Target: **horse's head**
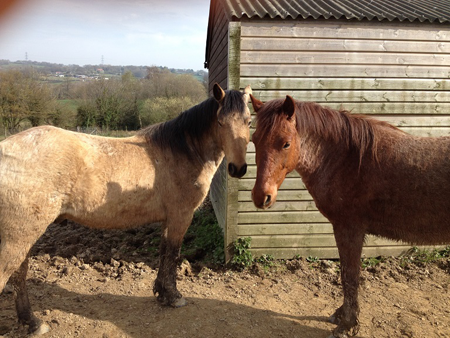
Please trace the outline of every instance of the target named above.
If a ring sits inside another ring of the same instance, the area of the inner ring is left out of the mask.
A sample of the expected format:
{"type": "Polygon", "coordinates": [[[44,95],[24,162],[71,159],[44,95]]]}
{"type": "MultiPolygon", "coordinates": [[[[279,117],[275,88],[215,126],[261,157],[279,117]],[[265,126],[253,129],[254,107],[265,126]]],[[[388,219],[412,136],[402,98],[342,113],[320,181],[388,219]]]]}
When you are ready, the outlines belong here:
{"type": "Polygon", "coordinates": [[[251,91],[250,85],[246,87],[243,93],[238,91],[225,91],[216,83],[213,89],[214,98],[219,102],[218,117],[218,131],[224,153],[228,163],[228,172],[230,176],[239,178],[245,175],[247,169],[246,156],[247,146],[249,142],[249,127],[251,123],[251,115],[247,105],[251,91]]]}
{"type": "Polygon", "coordinates": [[[252,191],[252,198],[256,207],[266,209],[270,207],[275,203],[278,189],[288,173],[294,170],[298,162],[299,144],[299,139],[296,127],[297,122],[295,112],[297,107],[293,98],[288,95],[285,100],[274,100],[270,101],[265,104],[255,98],[251,95],[252,104],[254,109],[257,114],[257,121],[256,130],[252,136],[252,140],[255,145],[256,154],[257,176],[255,185],[252,191]]]}

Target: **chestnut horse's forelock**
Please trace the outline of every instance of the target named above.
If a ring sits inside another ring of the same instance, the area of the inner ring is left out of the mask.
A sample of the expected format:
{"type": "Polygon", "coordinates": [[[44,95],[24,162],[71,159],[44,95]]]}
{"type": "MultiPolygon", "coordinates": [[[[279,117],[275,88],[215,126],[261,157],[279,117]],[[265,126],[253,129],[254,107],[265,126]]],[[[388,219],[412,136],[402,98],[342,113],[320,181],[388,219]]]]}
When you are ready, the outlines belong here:
{"type": "MultiPolygon", "coordinates": [[[[399,129],[383,121],[376,120],[363,115],[352,114],[346,110],[336,110],[322,106],[313,102],[307,102],[295,101],[297,109],[295,115],[297,132],[304,137],[313,136],[318,136],[336,143],[344,143],[348,149],[352,148],[359,151],[360,162],[366,152],[371,152],[374,159],[377,159],[378,143],[381,136],[376,126],[382,125],[391,128],[399,130],[399,129]]],[[[268,135],[273,129],[277,129],[283,119],[283,104],[286,99],[279,99],[266,102],[257,115],[257,124],[261,134],[268,135]]]]}

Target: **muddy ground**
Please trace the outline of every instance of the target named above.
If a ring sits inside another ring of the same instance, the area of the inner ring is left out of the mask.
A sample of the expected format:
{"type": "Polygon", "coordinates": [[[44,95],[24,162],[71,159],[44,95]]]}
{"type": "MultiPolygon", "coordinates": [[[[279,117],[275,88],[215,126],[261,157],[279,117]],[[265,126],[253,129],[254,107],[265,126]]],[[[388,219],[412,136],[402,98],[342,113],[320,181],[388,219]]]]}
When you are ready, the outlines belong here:
{"type": "MultiPolygon", "coordinates": [[[[51,331],[41,336],[45,338],[88,337],[112,338],[125,337],[139,338],[144,337],[162,338],[169,337],[297,337],[326,338],[334,327],[326,320],[342,302],[338,262],[300,259],[278,262],[272,266],[255,265],[250,269],[242,272],[206,264],[193,253],[179,270],[179,289],[187,299],[189,305],[178,309],[161,306],[151,292],[157,273],[158,228],[153,225],[126,231],[106,231],[90,230],[72,223],[63,226],[52,225],[44,236],[34,247],[28,277],[29,292],[35,314],[50,326],[51,331]]],[[[374,267],[368,266],[362,271],[360,296],[361,310],[361,330],[357,337],[450,337],[450,260],[446,258],[433,263],[412,263],[408,257],[386,259],[374,267]]],[[[4,337],[25,337],[26,329],[17,325],[11,291],[8,287],[0,297],[0,334],[4,337]]]]}

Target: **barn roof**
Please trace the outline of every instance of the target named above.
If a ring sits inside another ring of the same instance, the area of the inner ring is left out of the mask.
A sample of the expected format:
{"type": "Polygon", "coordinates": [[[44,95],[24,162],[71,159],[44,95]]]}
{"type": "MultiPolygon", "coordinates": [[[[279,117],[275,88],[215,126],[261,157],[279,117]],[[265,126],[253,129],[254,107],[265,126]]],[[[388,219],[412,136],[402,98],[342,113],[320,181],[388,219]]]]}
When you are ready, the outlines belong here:
{"type": "Polygon", "coordinates": [[[211,50],[211,44],[212,32],[215,25],[216,5],[221,7],[228,21],[257,18],[286,19],[331,19],[395,21],[415,21],[448,24],[450,23],[450,0],[211,0],[206,47],[205,68],[208,68],[209,55],[211,50]]]}
{"type": "Polygon", "coordinates": [[[323,18],[370,20],[397,20],[402,21],[407,20],[411,21],[450,22],[450,0],[255,0],[220,0],[223,4],[226,13],[231,17],[240,19],[244,17],[253,18],[257,17],[262,18],[268,17],[285,19],[290,18],[294,19],[301,18],[305,19],[310,18],[318,19],[323,18]]]}

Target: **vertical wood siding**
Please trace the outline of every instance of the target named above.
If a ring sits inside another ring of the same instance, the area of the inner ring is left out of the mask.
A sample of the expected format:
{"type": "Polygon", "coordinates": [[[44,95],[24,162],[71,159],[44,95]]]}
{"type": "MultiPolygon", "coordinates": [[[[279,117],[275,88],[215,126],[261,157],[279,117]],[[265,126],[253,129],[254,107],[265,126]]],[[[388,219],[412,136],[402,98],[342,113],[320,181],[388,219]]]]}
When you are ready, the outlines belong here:
{"type": "MultiPolygon", "coordinates": [[[[226,168],[226,159],[222,162],[224,174],[227,180],[226,201],[226,216],[224,227],[225,251],[226,261],[230,260],[233,254],[233,249],[230,244],[238,237],[236,224],[238,224],[238,208],[239,204],[238,199],[238,195],[240,180],[236,178],[232,178],[227,175],[226,168]]],[[[241,22],[230,22],[228,32],[228,61],[227,88],[232,89],[239,90],[240,84],[240,67],[241,45],[240,37],[241,37],[241,22]]]]}
{"type": "Polygon", "coordinates": [[[212,2],[216,7],[212,12],[216,13],[215,17],[213,18],[211,42],[212,41],[208,63],[209,72],[208,76],[209,82],[209,91],[211,95],[214,83],[219,83],[225,89],[227,85],[227,70],[228,48],[228,20],[223,10],[218,1],[216,2],[212,2]]]}
{"type": "MultiPolygon", "coordinates": [[[[242,20],[241,25],[240,52],[240,88],[251,85],[255,96],[263,101],[283,97],[288,94],[299,100],[312,101],[338,109],[342,107],[357,113],[368,114],[391,123],[412,134],[423,136],[450,135],[450,26],[441,24],[391,23],[374,21],[350,22],[331,20],[242,20]]],[[[238,212],[227,224],[227,228],[235,226],[234,237],[252,236],[252,250],[255,255],[270,254],[278,258],[291,258],[296,255],[330,258],[338,257],[331,225],[317,210],[313,201],[297,174],[290,174],[281,187],[276,205],[269,211],[256,210],[251,200],[251,192],[256,174],[254,147],[250,143],[248,156],[249,170],[245,178],[238,181],[237,205],[230,208],[238,212]]],[[[371,256],[384,255],[397,255],[406,250],[411,246],[375,237],[368,237],[364,253],[371,256]]],[[[228,238],[228,244],[234,238],[228,238]]]]}
{"type": "MultiPolygon", "coordinates": [[[[229,22],[218,1],[214,3],[216,7],[214,11],[216,14],[214,18],[212,37],[211,38],[212,44],[210,52],[208,65],[209,69],[209,92],[211,96],[214,83],[218,83],[222,88],[227,89],[228,75],[228,28],[229,22]]],[[[213,179],[210,189],[210,199],[214,208],[217,219],[219,224],[225,232],[226,227],[227,213],[227,180],[226,163],[223,161],[220,167],[213,179]]]]}

